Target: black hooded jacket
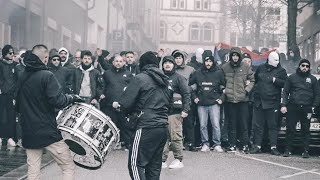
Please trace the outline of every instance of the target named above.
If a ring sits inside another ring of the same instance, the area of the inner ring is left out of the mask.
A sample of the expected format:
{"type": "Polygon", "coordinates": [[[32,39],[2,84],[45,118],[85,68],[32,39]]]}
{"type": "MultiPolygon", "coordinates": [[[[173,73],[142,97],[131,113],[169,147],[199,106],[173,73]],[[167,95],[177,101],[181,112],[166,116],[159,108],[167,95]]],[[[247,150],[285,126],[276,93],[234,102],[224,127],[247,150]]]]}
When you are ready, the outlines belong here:
{"type": "Polygon", "coordinates": [[[14,62],[9,63],[5,60],[4,59],[0,59],[0,95],[2,94],[13,95],[14,93],[17,81],[17,77],[15,69],[17,63],[13,61],[14,62]]]}
{"type": "Polygon", "coordinates": [[[217,104],[217,99],[224,100],[224,96],[222,92],[225,86],[225,80],[223,72],[214,64],[210,69],[207,69],[204,64],[201,69],[197,70],[190,78],[189,83],[189,85],[196,84],[197,86],[196,97],[193,97],[199,99],[198,105],[205,106],[207,106],[217,104]]]}
{"type": "Polygon", "coordinates": [[[166,127],[168,124],[168,114],[173,92],[170,89],[169,78],[155,65],[151,64],[143,67],[141,73],[134,77],[127,87],[123,93],[120,98],[119,103],[124,110],[128,113],[138,112],[142,111],[143,115],[139,119],[139,121],[136,128],[147,128],[166,127]]]}
{"type": "Polygon", "coordinates": [[[134,76],[140,73],[140,70],[139,65],[138,65],[135,63],[131,64],[127,64],[125,67],[127,71],[128,71],[134,76]]]}
{"type": "Polygon", "coordinates": [[[316,77],[310,74],[310,72],[306,73],[302,73],[299,68],[298,68],[296,72],[288,77],[287,81],[285,83],[282,96],[283,99],[282,106],[286,106],[289,104],[297,105],[301,105],[313,107],[317,107],[319,104],[320,99],[319,92],[319,86],[316,77]]]}
{"type": "Polygon", "coordinates": [[[21,116],[22,140],[23,148],[34,149],[42,148],[59,141],[62,140],[61,134],[57,127],[57,124],[55,116],[55,108],[63,108],[72,102],[72,97],[69,95],[64,95],[58,82],[53,73],[47,70],[47,66],[34,54],[30,54],[24,61],[26,65],[25,71],[21,78],[18,82],[17,109],[21,116]]]}
{"type": "Polygon", "coordinates": [[[48,67],[50,71],[54,74],[62,88],[63,92],[66,93],[71,94],[73,90],[72,89],[72,80],[70,74],[70,70],[68,68],[60,66],[62,65],[56,66],[51,63],[50,63],[48,67]]]}
{"type": "Polygon", "coordinates": [[[200,63],[196,60],[196,56],[193,56],[192,55],[191,60],[187,65],[192,67],[196,70],[200,69],[202,67],[202,63],[200,63]]]}

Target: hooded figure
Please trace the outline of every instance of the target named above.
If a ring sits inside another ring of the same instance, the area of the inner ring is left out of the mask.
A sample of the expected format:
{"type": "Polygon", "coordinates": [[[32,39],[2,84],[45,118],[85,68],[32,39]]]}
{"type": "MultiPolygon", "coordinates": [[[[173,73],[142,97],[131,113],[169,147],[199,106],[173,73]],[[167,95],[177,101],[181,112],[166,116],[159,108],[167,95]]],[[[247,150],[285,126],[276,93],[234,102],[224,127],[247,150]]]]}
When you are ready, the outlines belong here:
{"type": "Polygon", "coordinates": [[[74,71],[75,67],[72,63],[71,60],[72,62],[72,59],[68,57],[70,57],[69,51],[65,48],[63,47],[58,50],[58,54],[60,55],[61,61],[61,65],[64,67],[68,67],[66,68],[73,69],[74,71]]]}
{"type": "Polygon", "coordinates": [[[130,175],[132,179],[138,178],[143,179],[159,179],[160,177],[163,150],[167,140],[168,113],[171,102],[172,96],[171,86],[170,86],[168,77],[159,69],[159,63],[157,58],[150,50],[141,56],[140,61],[140,65],[141,73],[135,76],[130,82],[118,101],[113,103],[113,108],[119,108],[127,113],[131,114],[129,122],[133,121],[131,128],[135,130],[135,135],[132,139],[129,151],[128,166],[130,175]]]}
{"type": "Polygon", "coordinates": [[[176,72],[181,75],[187,79],[187,81],[189,80],[190,76],[195,70],[194,68],[190,66],[185,64],[186,62],[186,53],[181,51],[176,51],[173,55],[175,61],[176,67],[176,72]]]}
{"type": "Polygon", "coordinates": [[[231,47],[229,59],[230,63],[231,66],[235,67],[239,67],[241,63],[242,59],[241,53],[241,49],[238,47],[233,47],[232,49],[231,47]],[[239,58],[234,57],[232,56],[236,56],[239,58]]]}
{"type": "Polygon", "coordinates": [[[191,57],[191,61],[186,65],[188,65],[192,67],[196,70],[200,69],[202,66],[202,64],[203,60],[202,55],[204,51],[202,48],[198,48],[195,53],[195,54],[196,55],[191,57]]]}

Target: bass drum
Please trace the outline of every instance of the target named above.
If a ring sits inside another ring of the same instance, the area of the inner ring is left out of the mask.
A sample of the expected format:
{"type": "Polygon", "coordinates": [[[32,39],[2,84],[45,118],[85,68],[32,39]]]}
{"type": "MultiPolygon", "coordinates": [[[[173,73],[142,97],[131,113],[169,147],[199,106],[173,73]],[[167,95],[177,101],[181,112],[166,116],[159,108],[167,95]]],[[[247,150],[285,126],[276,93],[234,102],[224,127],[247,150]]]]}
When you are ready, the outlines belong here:
{"type": "Polygon", "coordinates": [[[58,128],[61,132],[66,143],[69,147],[73,154],[73,159],[76,165],[88,169],[97,169],[101,167],[109,153],[119,141],[119,130],[112,121],[109,117],[93,106],[83,103],[77,103],[67,107],[61,111],[57,117],[58,128]]]}

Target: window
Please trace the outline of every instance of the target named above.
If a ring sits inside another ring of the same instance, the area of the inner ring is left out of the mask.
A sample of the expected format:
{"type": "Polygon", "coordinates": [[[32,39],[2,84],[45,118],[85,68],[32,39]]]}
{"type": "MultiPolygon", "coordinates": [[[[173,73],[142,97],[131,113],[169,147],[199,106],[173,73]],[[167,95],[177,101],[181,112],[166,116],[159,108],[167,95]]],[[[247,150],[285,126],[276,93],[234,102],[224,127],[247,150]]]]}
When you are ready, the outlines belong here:
{"type": "Polygon", "coordinates": [[[186,5],[185,0],[180,0],[180,7],[179,8],[181,9],[185,9],[185,3],[186,5]]]}
{"type": "Polygon", "coordinates": [[[171,8],[173,9],[177,9],[178,7],[178,0],[171,0],[171,8]]]}
{"type": "Polygon", "coordinates": [[[195,0],[195,7],[194,5],[195,9],[196,10],[201,10],[201,0],[195,0]]]}
{"type": "Polygon", "coordinates": [[[317,34],[316,32],[315,39],[315,61],[320,61],[320,30],[317,34]]]}
{"type": "Polygon", "coordinates": [[[192,23],[190,26],[190,40],[193,41],[200,41],[200,27],[199,23],[192,23]]]}
{"type": "Polygon", "coordinates": [[[205,23],[203,26],[203,41],[208,42],[212,42],[213,40],[214,34],[213,25],[210,23],[205,23]]]}
{"type": "Polygon", "coordinates": [[[210,9],[209,4],[209,0],[203,0],[203,10],[209,10],[210,9]]]}
{"type": "Polygon", "coordinates": [[[167,32],[166,28],[167,30],[165,22],[161,21],[160,24],[160,40],[166,40],[166,30],[167,32]]]}

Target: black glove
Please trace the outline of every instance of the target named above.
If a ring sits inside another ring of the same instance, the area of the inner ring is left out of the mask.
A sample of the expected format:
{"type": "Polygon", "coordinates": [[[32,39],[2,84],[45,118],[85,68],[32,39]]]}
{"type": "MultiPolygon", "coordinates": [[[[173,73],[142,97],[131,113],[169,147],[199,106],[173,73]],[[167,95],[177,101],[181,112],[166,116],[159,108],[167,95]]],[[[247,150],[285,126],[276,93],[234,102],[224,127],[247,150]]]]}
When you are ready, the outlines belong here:
{"type": "Polygon", "coordinates": [[[79,102],[85,102],[84,98],[83,100],[79,95],[72,94],[74,95],[71,95],[72,99],[71,100],[72,103],[79,102]]]}

